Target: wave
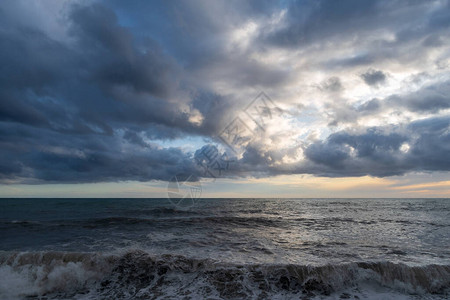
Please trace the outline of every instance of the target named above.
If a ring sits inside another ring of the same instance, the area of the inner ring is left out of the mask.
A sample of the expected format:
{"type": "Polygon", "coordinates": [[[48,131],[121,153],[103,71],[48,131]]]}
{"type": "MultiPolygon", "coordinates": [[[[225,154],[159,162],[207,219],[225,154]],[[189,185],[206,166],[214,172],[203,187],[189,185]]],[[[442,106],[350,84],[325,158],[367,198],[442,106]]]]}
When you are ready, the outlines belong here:
{"type": "Polygon", "coordinates": [[[174,226],[187,226],[199,224],[206,226],[210,224],[215,225],[228,226],[236,226],[248,228],[266,227],[281,228],[287,227],[293,222],[306,227],[313,228],[324,229],[335,226],[340,223],[350,223],[368,225],[380,223],[391,223],[411,225],[426,225],[434,227],[448,227],[448,224],[441,224],[433,222],[426,222],[403,220],[387,220],[383,219],[366,221],[349,218],[341,218],[337,217],[329,218],[271,218],[255,216],[216,216],[172,209],[154,209],[145,214],[141,214],[138,216],[112,216],[106,217],[71,220],[34,221],[24,220],[0,221],[0,229],[16,228],[18,226],[29,228],[42,229],[44,230],[55,227],[62,228],[83,228],[90,229],[123,226],[157,225],[174,226]]]}
{"type": "Polygon", "coordinates": [[[450,265],[409,266],[390,262],[358,262],[343,264],[316,266],[285,264],[235,264],[203,259],[197,259],[171,254],[154,256],[142,250],[132,250],[119,254],[64,252],[0,252],[0,299],[20,299],[34,297],[93,299],[144,299],[164,297],[206,298],[221,299],[246,299],[291,298],[340,295],[359,295],[367,298],[371,286],[377,291],[384,289],[389,292],[407,295],[424,295],[445,298],[450,295],[450,265]]]}
{"type": "Polygon", "coordinates": [[[80,220],[61,220],[42,222],[21,221],[7,222],[0,222],[0,228],[11,228],[11,226],[33,227],[37,228],[66,227],[86,228],[88,229],[101,228],[115,226],[121,226],[156,225],[160,224],[166,226],[187,226],[199,224],[206,226],[209,224],[215,225],[249,227],[281,227],[286,225],[286,221],[259,217],[215,216],[198,216],[198,214],[191,214],[175,213],[170,216],[161,215],[137,216],[139,217],[129,216],[116,216],[84,219],[80,220]]]}

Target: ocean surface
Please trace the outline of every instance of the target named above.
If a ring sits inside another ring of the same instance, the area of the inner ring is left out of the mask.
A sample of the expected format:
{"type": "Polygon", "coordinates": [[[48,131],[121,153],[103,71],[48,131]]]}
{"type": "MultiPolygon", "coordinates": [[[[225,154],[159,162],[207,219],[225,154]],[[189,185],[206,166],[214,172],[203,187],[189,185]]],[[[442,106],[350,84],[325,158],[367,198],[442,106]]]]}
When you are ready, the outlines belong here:
{"type": "Polygon", "coordinates": [[[188,209],[176,207],[167,199],[0,199],[0,299],[450,299],[450,199],[201,199],[188,209]]]}

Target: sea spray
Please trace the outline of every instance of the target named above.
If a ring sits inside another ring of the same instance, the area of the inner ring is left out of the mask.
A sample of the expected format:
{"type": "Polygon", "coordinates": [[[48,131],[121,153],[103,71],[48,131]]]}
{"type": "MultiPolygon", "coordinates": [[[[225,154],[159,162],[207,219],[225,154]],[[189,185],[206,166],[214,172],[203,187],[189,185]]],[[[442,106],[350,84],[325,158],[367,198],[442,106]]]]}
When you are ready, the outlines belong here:
{"type": "Polygon", "coordinates": [[[276,297],[282,295],[288,298],[302,295],[317,296],[332,296],[348,291],[360,291],[368,285],[386,292],[422,296],[427,295],[439,298],[449,296],[450,278],[450,265],[410,266],[388,262],[362,262],[334,265],[313,266],[286,264],[237,264],[208,260],[194,259],[178,255],[161,255],[155,256],[141,250],[133,250],[120,254],[45,252],[25,252],[19,253],[3,252],[0,256],[0,274],[3,279],[0,288],[0,299],[18,299],[26,297],[43,296],[60,298],[98,297],[122,299],[139,298],[152,298],[173,295],[184,295],[188,297],[218,297],[224,299],[251,299],[276,297]]]}

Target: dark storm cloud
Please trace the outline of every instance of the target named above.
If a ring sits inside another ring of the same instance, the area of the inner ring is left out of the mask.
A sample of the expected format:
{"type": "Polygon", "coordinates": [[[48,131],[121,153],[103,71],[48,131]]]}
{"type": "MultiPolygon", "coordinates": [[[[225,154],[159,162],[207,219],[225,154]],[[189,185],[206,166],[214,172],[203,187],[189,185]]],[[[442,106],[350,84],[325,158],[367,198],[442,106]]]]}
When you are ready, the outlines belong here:
{"type": "Polygon", "coordinates": [[[72,10],[71,18],[74,24],[73,29],[73,34],[79,41],[79,48],[87,50],[85,54],[90,63],[95,62],[91,67],[92,80],[109,89],[119,86],[131,88],[138,93],[147,93],[156,97],[167,97],[176,82],[177,73],[175,64],[171,62],[169,58],[164,56],[158,44],[148,39],[143,52],[137,49],[131,32],[119,25],[115,13],[102,5],[93,5],[88,7],[77,7],[72,10]]]}
{"type": "Polygon", "coordinates": [[[413,171],[450,171],[450,117],[438,117],[417,121],[405,126],[395,127],[378,127],[368,128],[363,132],[357,133],[349,131],[341,131],[333,134],[323,141],[317,141],[303,149],[307,159],[300,163],[288,164],[278,164],[281,160],[279,156],[252,148],[246,152],[243,159],[238,162],[238,171],[244,173],[252,173],[262,176],[285,174],[298,174],[307,173],[322,176],[332,177],[351,176],[362,176],[367,175],[380,177],[400,175],[413,171]]]}
{"type": "Polygon", "coordinates": [[[24,123],[36,126],[49,126],[49,114],[59,119],[63,115],[57,116],[52,108],[60,105],[56,103],[50,107],[45,101],[55,95],[49,86],[58,84],[68,75],[65,71],[68,65],[66,59],[70,55],[70,51],[52,40],[42,33],[30,28],[10,28],[3,24],[5,29],[0,31],[0,61],[1,65],[0,80],[0,120],[24,123]]]}
{"type": "Polygon", "coordinates": [[[34,128],[21,125],[1,124],[2,139],[0,141],[2,158],[0,162],[3,179],[25,178],[43,180],[50,182],[100,182],[126,180],[148,181],[153,179],[168,180],[177,172],[200,174],[200,170],[192,160],[189,153],[185,153],[177,148],[159,148],[145,143],[135,133],[126,132],[122,139],[117,136],[93,135],[73,136],[70,140],[63,134],[46,129],[34,128]],[[126,151],[127,147],[133,151],[126,151]],[[39,144],[35,139],[39,138],[39,144]]]}
{"type": "Polygon", "coordinates": [[[126,30],[119,27],[115,21],[113,13],[99,5],[87,8],[73,8],[72,15],[74,36],[77,40],[76,48],[70,48],[47,37],[44,33],[28,28],[16,28],[11,25],[1,32],[1,58],[2,68],[0,84],[2,88],[2,102],[0,116],[2,120],[46,126],[58,129],[77,126],[73,122],[81,121],[105,129],[111,121],[121,121],[120,118],[129,119],[133,115],[138,121],[145,118],[149,123],[160,114],[156,113],[151,114],[150,105],[157,105],[173,118],[177,118],[183,126],[186,118],[167,103],[163,105],[157,96],[166,93],[171,83],[166,73],[170,70],[168,60],[163,56],[158,56],[158,49],[149,48],[147,53],[139,54],[132,44],[132,38],[126,30]],[[121,104],[119,95],[129,96],[128,105],[121,104]],[[148,94],[147,98],[135,100],[136,95],[148,94]],[[122,89],[126,92],[117,91],[122,89]]]}
{"type": "Polygon", "coordinates": [[[403,0],[397,1],[386,1],[382,0],[370,1],[347,0],[339,1],[319,0],[321,1],[288,1],[286,5],[287,11],[282,23],[275,26],[267,25],[260,35],[258,40],[261,45],[297,50],[326,44],[333,45],[345,42],[353,44],[353,51],[344,53],[332,51],[323,59],[322,66],[325,70],[344,69],[363,66],[370,67],[386,61],[396,61],[406,63],[413,63],[421,57],[426,57],[430,47],[442,47],[446,43],[439,36],[445,36],[450,26],[449,18],[450,14],[450,7],[447,1],[432,2],[403,0]],[[386,32],[390,37],[386,38],[386,32]]]}
{"type": "Polygon", "coordinates": [[[450,108],[450,81],[449,81],[429,86],[409,95],[400,97],[398,96],[393,96],[388,99],[387,100],[388,105],[393,105],[406,108],[411,111],[416,112],[438,112],[442,110],[450,108]]]}
{"type": "Polygon", "coordinates": [[[142,32],[163,43],[166,52],[171,54],[180,64],[191,79],[197,81],[198,86],[207,89],[216,82],[225,82],[231,88],[244,88],[253,87],[257,89],[277,88],[292,79],[291,70],[275,64],[266,63],[250,58],[253,47],[246,48],[237,46],[234,41],[230,41],[230,32],[246,28],[246,22],[253,21],[257,22],[267,18],[270,14],[280,9],[278,3],[273,1],[210,1],[197,0],[193,1],[176,1],[129,2],[126,6],[120,1],[113,1],[112,7],[121,15],[126,15],[124,23],[128,21],[138,36],[142,32]]]}
{"type": "MultiPolygon", "coordinates": [[[[447,46],[446,34],[450,23],[449,5],[436,9],[421,1],[270,1],[200,1],[118,2],[117,1],[67,6],[64,11],[64,37],[55,37],[40,27],[27,22],[29,16],[10,3],[0,6],[0,179],[5,182],[16,180],[20,182],[98,182],[128,180],[167,180],[178,173],[204,174],[193,158],[194,154],[178,148],[157,146],[159,142],[194,136],[211,141],[241,109],[248,96],[242,90],[271,89],[284,92],[299,80],[295,75],[295,67],[267,56],[273,50],[298,51],[308,59],[308,47],[352,41],[353,52],[338,56],[331,55],[321,60],[325,69],[347,70],[354,75],[354,67],[361,66],[368,71],[361,76],[368,85],[377,86],[382,84],[391,70],[375,66],[381,60],[410,61],[431,49],[447,46]],[[253,22],[257,31],[245,43],[230,42],[230,36],[253,22]],[[378,40],[361,50],[358,43],[374,32],[384,30],[395,38],[388,40],[378,40]],[[286,18],[275,26],[272,19],[286,9],[286,18]],[[410,42],[414,45],[417,55],[409,55],[405,48],[410,42]],[[227,91],[223,94],[216,93],[216,87],[227,91]]],[[[392,127],[366,129],[361,127],[358,132],[342,131],[331,135],[328,139],[276,151],[256,142],[251,143],[229,174],[240,176],[261,176],[281,174],[306,173],[328,176],[353,176],[364,175],[385,176],[423,170],[449,170],[449,144],[448,119],[440,117],[392,127]],[[298,146],[303,149],[306,160],[300,163],[285,164],[282,159],[295,157],[298,146]],[[406,152],[400,147],[406,143],[410,148],[406,152]]],[[[355,123],[363,116],[375,115],[389,108],[423,114],[439,113],[450,107],[448,82],[431,85],[406,95],[392,95],[383,99],[373,99],[356,107],[337,100],[327,106],[333,119],[330,124],[355,123]]],[[[319,87],[328,97],[343,95],[345,78],[330,71],[319,87]]]]}
{"type": "Polygon", "coordinates": [[[232,175],[264,177],[285,174],[310,174],[327,177],[358,176],[368,176],[382,177],[400,175],[413,171],[450,171],[450,117],[433,117],[413,122],[407,125],[371,127],[361,131],[345,130],[334,133],[324,140],[318,140],[309,145],[301,147],[306,159],[298,163],[282,164],[283,156],[295,153],[293,148],[283,153],[268,151],[254,144],[250,144],[243,156],[227,173],[232,175]]]}
{"type": "Polygon", "coordinates": [[[418,166],[423,169],[428,170],[450,170],[450,118],[448,117],[437,118],[422,120],[411,123],[408,127],[412,135],[416,132],[421,133],[417,139],[414,142],[411,149],[409,159],[414,168],[418,166]]]}
{"type": "Polygon", "coordinates": [[[7,18],[0,20],[3,28],[0,32],[0,115],[1,149],[0,174],[3,179],[26,178],[57,182],[91,182],[117,180],[136,180],[167,179],[178,171],[197,172],[196,166],[189,159],[189,155],[176,148],[162,149],[147,145],[139,134],[150,139],[171,139],[189,134],[208,134],[215,128],[195,126],[189,121],[190,113],[180,106],[178,100],[180,70],[176,62],[164,52],[157,42],[147,38],[139,44],[130,31],[120,25],[114,12],[103,5],[97,4],[90,6],[72,6],[69,14],[71,43],[58,42],[36,29],[22,26],[7,18]],[[145,147],[145,151],[139,151],[139,147],[145,147]],[[125,130],[122,137],[119,130],[125,130]],[[124,142],[128,148],[124,149],[124,142]]]}
{"type": "Polygon", "coordinates": [[[94,153],[81,157],[71,155],[38,151],[27,153],[25,160],[28,166],[35,170],[35,177],[45,181],[56,182],[102,182],[124,180],[129,180],[146,181],[155,179],[160,180],[168,180],[175,174],[180,173],[197,173],[197,169],[192,160],[178,149],[173,148],[163,150],[153,149],[149,149],[145,152],[122,155],[116,152],[100,152],[94,153]]]}
{"type": "Polygon", "coordinates": [[[370,175],[380,177],[403,174],[410,171],[450,171],[450,165],[450,117],[432,118],[414,122],[403,128],[370,128],[366,132],[358,134],[347,132],[339,132],[330,136],[326,141],[313,144],[306,149],[305,154],[314,164],[307,167],[316,170],[320,169],[323,176],[355,176],[370,175]],[[402,149],[402,145],[409,147],[402,149]]]}

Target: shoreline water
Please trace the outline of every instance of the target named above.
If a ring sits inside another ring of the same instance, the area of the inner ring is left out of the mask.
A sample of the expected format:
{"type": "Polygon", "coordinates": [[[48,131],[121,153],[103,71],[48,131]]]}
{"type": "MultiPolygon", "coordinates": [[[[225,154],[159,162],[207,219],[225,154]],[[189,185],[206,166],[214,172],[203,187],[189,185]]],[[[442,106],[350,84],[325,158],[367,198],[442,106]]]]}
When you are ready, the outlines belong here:
{"type": "Polygon", "coordinates": [[[73,200],[52,199],[42,200],[12,200],[0,201],[0,299],[197,299],[202,298],[219,299],[447,299],[450,295],[450,218],[450,199],[290,199],[286,200],[268,199],[208,200],[189,210],[182,210],[172,207],[166,199],[154,200],[99,199],[73,200]]]}
{"type": "Polygon", "coordinates": [[[0,273],[3,280],[0,289],[0,298],[5,299],[20,299],[34,297],[45,297],[52,299],[150,299],[169,297],[182,297],[189,299],[207,298],[218,299],[272,299],[279,297],[286,299],[297,299],[301,296],[306,299],[343,297],[376,299],[377,297],[408,298],[444,299],[450,295],[450,265],[440,265],[410,266],[388,262],[358,262],[334,265],[326,264],[320,266],[285,264],[237,264],[201,259],[193,259],[178,255],[166,255],[154,256],[142,250],[129,250],[119,254],[60,252],[24,252],[20,253],[6,252],[0,253],[0,273]]]}

